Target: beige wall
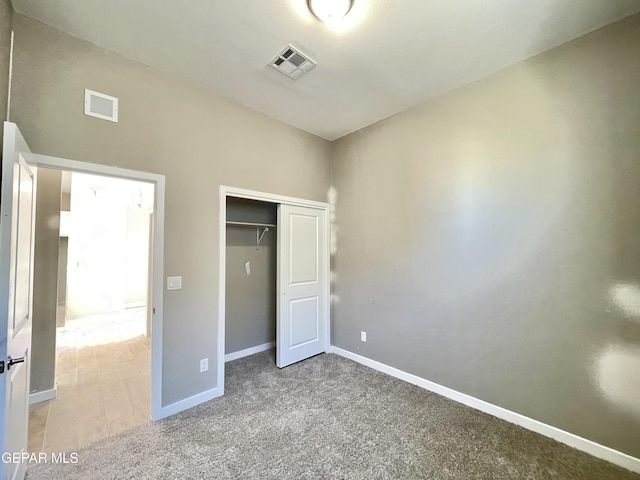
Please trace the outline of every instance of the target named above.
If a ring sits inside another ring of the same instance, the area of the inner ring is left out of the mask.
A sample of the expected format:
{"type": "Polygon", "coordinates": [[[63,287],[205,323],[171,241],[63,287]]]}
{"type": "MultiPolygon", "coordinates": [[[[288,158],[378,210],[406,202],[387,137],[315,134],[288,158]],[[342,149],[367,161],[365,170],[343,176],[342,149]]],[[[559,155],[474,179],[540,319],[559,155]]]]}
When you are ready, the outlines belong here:
{"type": "MultiPolygon", "coordinates": [[[[65,236],[60,238],[58,265],[58,305],[66,305],[67,295],[67,277],[68,255],[68,232],[65,232],[65,236]]],[[[72,172],[61,172],[62,184],[62,189],[60,203],[60,210],[66,212],[70,211],[71,199],[70,189],[72,172]]],[[[66,307],[64,313],[58,316],[58,326],[63,326],[66,319],[66,307]]]]}
{"type": "MultiPolygon", "coordinates": [[[[68,237],[60,237],[58,263],[58,306],[66,306],[67,290],[66,286],[67,282],[68,247],[68,246],[68,237]]],[[[59,326],[63,326],[66,319],[66,313],[58,318],[59,326]]]]}
{"type": "Polygon", "coordinates": [[[8,98],[7,94],[8,90],[9,75],[11,27],[13,12],[10,0],[0,0],[0,146],[2,142],[3,125],[1,125],[6,119],[7,105],[8,98]]]}
{"type": "Polygon", "coordinates": [[[334,343],[338,346],[563,429],[640,458],[640,393],[637,378],[640,360],[640,16],[635,16],[336,141],[333,176],[337,199],[338,252],[334,259],[336,303],[332,329],[334,343]],[[367,343],[360,342],[360,330],[368,331],[367,343]]]}
{"type": "Polygon", "coordinates": [[[61,186],[61,172],[40,168],[38,172],[38,178],[35,231],[34,270],[34,295],[32,333],[31,381],[30,388],[31,393],[53,389],[55,376],[57,299],[60,210],[61,186]]]}
{"type": "Polygon", "coordinates": [[[266,233],[258,249],[256,249],[256,229],[227,227],[226,274],[226,302],[225,353],[231,353],[275,341],[276,329],[276,233],[273,229],[266,233]],[[250,275],[246,274],[245,263],[250,261],[250,275]]]}
{"type": "Polygon", "coordinates": [[[16,32],[12,109],[11,114],[34,152],[158,173],[166,176],[165,233],[165,276],[183,275],[183,290],[164,292],[163,406],[216,387],[216,329],[218,309],[218,188],[221,184],[317,200],[325,200],[330,180],[330,143],[250,110],[230,101],[16,14],[13,25],[16,32]],[[120,122],[116,124],[83,116],[83,94],[85,87],[119,97],[120,122]],[[199,374],[199,359],[209,357],[209,372],[199,374]]]}

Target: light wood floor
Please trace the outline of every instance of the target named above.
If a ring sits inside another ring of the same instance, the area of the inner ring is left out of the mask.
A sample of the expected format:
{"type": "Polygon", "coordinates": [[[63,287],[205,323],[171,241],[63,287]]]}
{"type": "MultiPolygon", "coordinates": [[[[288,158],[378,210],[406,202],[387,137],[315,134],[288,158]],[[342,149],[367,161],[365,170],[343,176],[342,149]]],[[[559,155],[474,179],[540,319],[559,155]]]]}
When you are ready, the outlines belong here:
{"type": "Polygon", "coordinates": [[[100,439],[150,421],[150,337],[138,336],[132,338],[102,345],[74,346],[63,346],[58,349],[56,372],[57,396],[54,400],[39,403],[31,406],[29,424],[29,452],[69,452],[100,439]]]}

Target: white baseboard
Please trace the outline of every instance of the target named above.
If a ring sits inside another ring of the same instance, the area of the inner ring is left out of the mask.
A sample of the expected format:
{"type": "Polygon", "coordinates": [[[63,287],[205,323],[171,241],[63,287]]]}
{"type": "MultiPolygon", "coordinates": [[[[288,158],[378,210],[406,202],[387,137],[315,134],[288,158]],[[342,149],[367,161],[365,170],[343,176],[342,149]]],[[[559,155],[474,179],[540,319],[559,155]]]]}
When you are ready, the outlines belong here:
{"type": "Polygon", "coordinates": [[[514,424],[543,435],[599,458],[634,472],[640,473],[640,459],[631,456],[552,426],[473,397],[381,363],[332,345],[329,351],[422,388],[514,424]]]}
{"type": "Polygon", "coordinates": [[[200,404],[221,396],[223,391],[216,387],[174,403],[160,408],[159,415],[152,415],[153,420],[159,420],[196,406],[200,404]]]}
{"type": "Polygon", "coordinates": [[[146,300],[142,300],[144,301],[140,301],[125,303],[124,308],[127,309],[135,309],[139,308],[146,307],[146,300]]]}
{"type": "Polygon", "coordinates": [[[271,349],[275,347],[275,341],[269,342],[253,347],[249,348],[239,351],[231,353],[225,355],[225,363],[234,360],[265,351],[271,349]]]}
{"type": "Polygon", "coordinates": [[[50,400],[56,398],[57,392],[56,388],[55,388],[37,392],[31,393],[29,396],[29,405],[31,405],[42,402],[50,400]]]}

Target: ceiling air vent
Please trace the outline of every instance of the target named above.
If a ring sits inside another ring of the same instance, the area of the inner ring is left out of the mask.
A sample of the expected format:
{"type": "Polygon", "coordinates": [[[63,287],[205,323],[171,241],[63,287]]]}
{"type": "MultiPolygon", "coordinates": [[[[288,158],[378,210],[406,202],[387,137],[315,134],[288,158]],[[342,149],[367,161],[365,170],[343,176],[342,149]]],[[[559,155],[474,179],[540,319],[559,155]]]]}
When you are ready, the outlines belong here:
{"type": "Polygon", "coordinates": [[[87,89],[85,89],[85,104],[84,111],[85,115],[91,116],[118,123],[118,99],[114,97],[87,89]]]}
{"type": "Polygon", "coordinates": [[[295,80],[299,78],[314,67],[316,66],[316,62],[315,62],[297,50],[289,45],[280,52],[269,65],[290,78],[295,80]]]}

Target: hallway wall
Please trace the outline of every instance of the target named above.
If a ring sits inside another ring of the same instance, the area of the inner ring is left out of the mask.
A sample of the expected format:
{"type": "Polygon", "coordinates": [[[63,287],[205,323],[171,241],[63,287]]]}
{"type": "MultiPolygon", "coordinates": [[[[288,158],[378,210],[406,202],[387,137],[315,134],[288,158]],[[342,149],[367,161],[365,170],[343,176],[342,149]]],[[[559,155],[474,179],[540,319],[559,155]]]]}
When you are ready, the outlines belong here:
{"type": "Polygon", "coordinates": [[[35,230],[33,303],[31,365],[31,378],[30,393],[39,392],[53,389],[55,385],[56,331],[58,297],[58,270],[61,182],[61,171],[39,168],[38,173],[38,181],[36,197],[36,209],[35,230]]]}

